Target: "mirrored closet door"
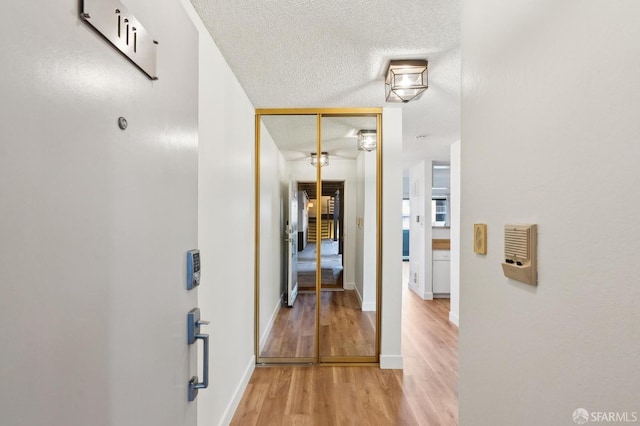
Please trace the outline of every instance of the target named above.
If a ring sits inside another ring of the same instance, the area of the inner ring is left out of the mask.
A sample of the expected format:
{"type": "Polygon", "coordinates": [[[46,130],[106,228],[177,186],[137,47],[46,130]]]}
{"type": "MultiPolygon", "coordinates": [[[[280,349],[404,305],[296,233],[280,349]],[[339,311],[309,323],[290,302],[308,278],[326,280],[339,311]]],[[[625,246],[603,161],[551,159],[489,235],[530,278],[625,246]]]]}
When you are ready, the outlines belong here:
{"type": "Polygon", "coordinates": [[[378,362],[379,348],[380,183],[381,141],[379,135],[381,117],[379,109],[336,109],[330,110],[258,110],[256,117],[256,347],[258,363],[378,362]]]}

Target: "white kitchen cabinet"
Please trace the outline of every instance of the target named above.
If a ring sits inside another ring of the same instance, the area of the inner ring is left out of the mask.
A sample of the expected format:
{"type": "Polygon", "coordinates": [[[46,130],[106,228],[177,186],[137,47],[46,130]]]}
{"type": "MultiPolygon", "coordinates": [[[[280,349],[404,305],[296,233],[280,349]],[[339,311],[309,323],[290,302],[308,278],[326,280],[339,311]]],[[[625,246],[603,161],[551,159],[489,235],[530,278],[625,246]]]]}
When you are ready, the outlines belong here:
{"type": "Polygon", "coordinates": [[[433,292],[435,297],[447,298],[450,294],[450,250],[433,250],[432,272],[433,292]]]}

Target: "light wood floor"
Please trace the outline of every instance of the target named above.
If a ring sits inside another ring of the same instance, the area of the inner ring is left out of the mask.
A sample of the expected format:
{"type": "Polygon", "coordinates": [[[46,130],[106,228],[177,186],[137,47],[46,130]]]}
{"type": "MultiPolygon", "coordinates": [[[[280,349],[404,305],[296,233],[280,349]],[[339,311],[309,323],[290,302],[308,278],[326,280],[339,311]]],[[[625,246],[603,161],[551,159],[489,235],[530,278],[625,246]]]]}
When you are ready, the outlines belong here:
{"type": "MultiPolygon", "coordinates": [[[[320,342],[320,356],[375,356],[375,312],[364,312],[360,310],[360,306],[355,291],[321,291],[320,342]]],[[[316,296],[312,293],[299,293],[297,298],[292,308],[282,307],[279,311],[261,353],[262,357],[315,357],[315,322],[316,296]]]]}
{"type": "Polygon", "coordinates": [[[449,303],[448,299],[425,301],[406,289],[406,276],[403,280],[403,304],[402,349],[404,360],[404,370],[382,370],[377,367],[332,367],[324,366],[272,367],[256,368],[252,376],[231,424],[236,425],[337,425],[397,426],[414,425],[445,426],[457,424],[457,375],[458,367],[457,344],[457,328],[448,322],[449,303]]]}
{"type": "Polygon", "coordinates": [[[320,343],[320,356],[376,356],[375,343],[376,339],[375,326],[375,312],[362,312],[358,298],[354,290],[339,292],[321,292],[320,343]]]}

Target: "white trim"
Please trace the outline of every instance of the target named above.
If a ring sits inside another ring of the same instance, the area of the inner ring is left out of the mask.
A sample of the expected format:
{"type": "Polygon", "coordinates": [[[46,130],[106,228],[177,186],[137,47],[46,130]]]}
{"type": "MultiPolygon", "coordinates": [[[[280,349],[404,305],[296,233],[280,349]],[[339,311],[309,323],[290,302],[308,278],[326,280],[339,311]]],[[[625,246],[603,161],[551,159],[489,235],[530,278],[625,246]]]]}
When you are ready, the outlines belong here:
{"type": "Polygon", "coordinates": [[[232,398],[225,410],[221,420],[219,423],[220,426],[229,425],[245,391],[253,372],[255,369],[255,356],[252,355],[242,377],[235,390],[232,398]]]}
{"type": "MultiPolygon", "coordinates": [[[[354,286],[354,289],[358,299],[361,309],[363,309],[363,302],[362,295],[361,295],[357,286],[354,286]]],[[[345,289],[346,291],[346,286],[345,289]]]]}
{"type": "Polygon", "coordinates": [[[451,311],[450,310],[449,317],[449,321],[458,327],[459,327],[459,317],[456,315],[451,311]]]}
{"type": "Polygon", "coordinates": [[[259,346],[260,348],[260,352],[263,349],[267,339],[273,326],[274,325],[277,314],[278,313],[281,306],[281,302],[279,301],[278,301],[266,327],[265,331],[261,337],[259,346]]]}
{"type": "Polygon", "coordinates": [[[410,290],[411,290],[424,300],[433,300],[434,293],[430,292],[421,292],[419,288],[420,287],[415,286],[410,283],[409,282],[408,286],[410,290]]]}
{"type": "Polygon", "coordinates": [[[357,286],[353,286],[358,299],[360,307],[361,307],[361,311],[366,312],[375,312],[376,310],[376,305],[375,301],[371,302],[364,302],[362,297],[357,286]]]}
{"type": "Polygon", "coordinates": [[[403,355],[380,355],[380,369],[403,369],[403,355]]]}

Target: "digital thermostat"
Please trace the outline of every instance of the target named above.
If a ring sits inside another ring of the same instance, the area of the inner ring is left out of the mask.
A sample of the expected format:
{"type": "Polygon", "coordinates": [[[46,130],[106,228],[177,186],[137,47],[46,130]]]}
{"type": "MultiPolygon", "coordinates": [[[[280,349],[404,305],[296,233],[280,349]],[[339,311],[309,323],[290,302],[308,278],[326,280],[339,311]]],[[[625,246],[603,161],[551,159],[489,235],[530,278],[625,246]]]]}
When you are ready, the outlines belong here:
{"type": "Polygon", "coordinates": [[[199,250],[195,249],[187,252],[187,290],[190,290],[198,286],[200,282],[200,254],[199,250]]]}

